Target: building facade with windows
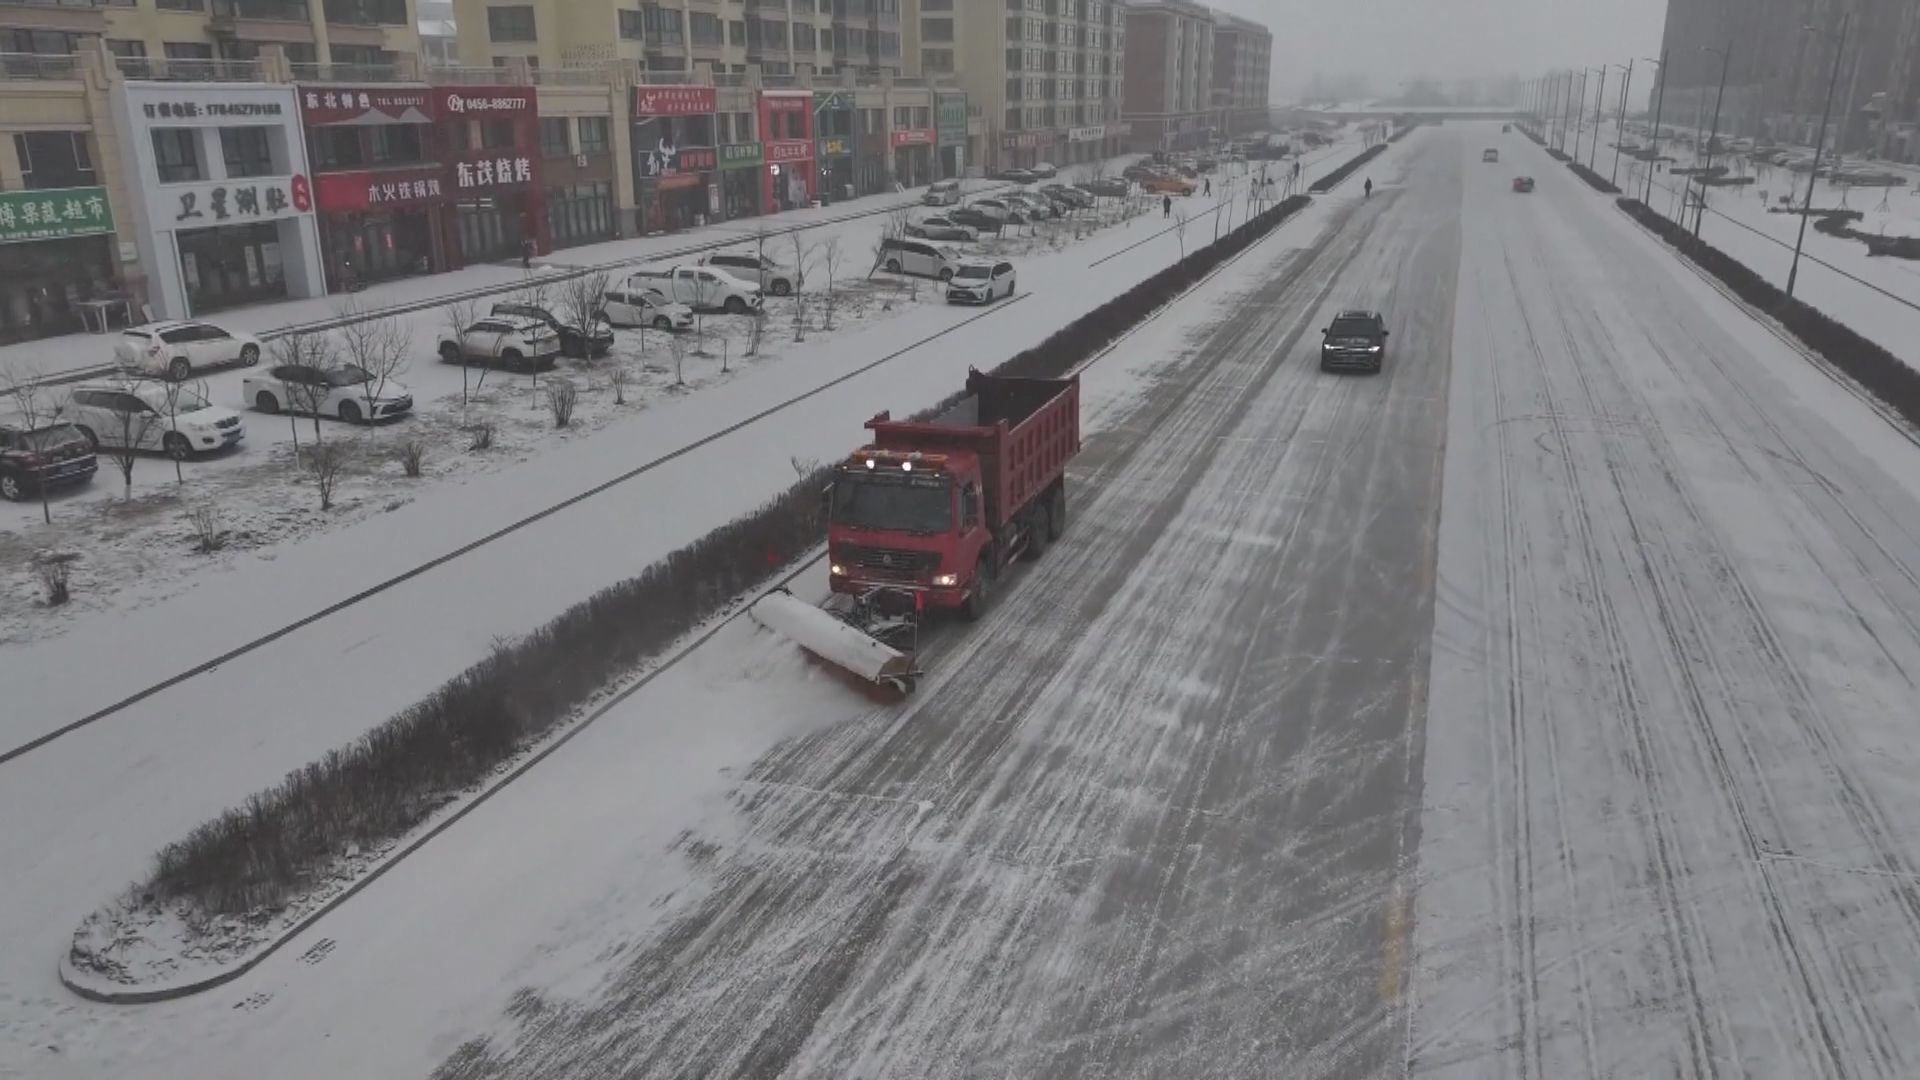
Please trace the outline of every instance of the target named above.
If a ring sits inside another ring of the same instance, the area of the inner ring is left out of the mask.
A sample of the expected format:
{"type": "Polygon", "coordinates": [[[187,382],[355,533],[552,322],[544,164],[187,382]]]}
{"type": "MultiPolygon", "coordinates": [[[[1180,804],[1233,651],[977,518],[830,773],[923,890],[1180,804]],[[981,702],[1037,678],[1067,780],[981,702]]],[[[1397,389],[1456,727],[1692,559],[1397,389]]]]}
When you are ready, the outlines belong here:
{"type": "Polygon", "coordinates": [[[1217,117],[1214,125],[1229,137],[1263,130],[1268,126],[1272,33],[1262,24],[1215,9],[1213,13],[1212,107],[1217,117]]]}
{"type": "Polygon", "coordinates": [[[1190,0],[1136,0],[1125,8],[1126,34],[1125,76],[1122,83],[1123,116],[1131,128],[1131,149],[1142,152],[1188,150],[1205,146],[1214,136],[1214,15],[1211,9],[1190,0]]]}
{"type": "Polygon", "coordinates": [[[919,0],[913,44],[921,64],[946,65],[950,51],[958,84],[985,117],[984,149],[978,164],[997,170],[1043,162],[1062,164],[1109,157],[1121,151],[1127,131],[1121,112],[1121,83],[1126,42],[1125,5],[1116,0],[1006,0],[1004,6],[971,7],[968,0],[919,0]]]}
{"type": "Polygon", "coordinates": [[[136,311],[145,285],[136,251],[110,97],[111,71],[106,54],[97,45],[76,55],[23,62],[0,57],[0,344],[82,330],[88,303],[123,296],[136,311]]]}
{"type": "Polygon", "coordinates": [[[127,173],[135,243],[147,275],[147,299],[156,317],[182,319],[249,302],[324,295],[327,287],[297,90],[289,84],[119,81],[113,87],[113,110],[127,173]]]}

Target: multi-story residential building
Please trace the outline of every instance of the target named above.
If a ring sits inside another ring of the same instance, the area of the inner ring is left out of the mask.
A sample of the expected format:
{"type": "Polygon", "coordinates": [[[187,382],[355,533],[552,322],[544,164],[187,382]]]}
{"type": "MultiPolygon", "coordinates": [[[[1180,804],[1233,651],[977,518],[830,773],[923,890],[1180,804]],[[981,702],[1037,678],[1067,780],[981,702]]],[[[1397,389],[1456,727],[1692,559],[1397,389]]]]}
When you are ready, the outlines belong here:
{"type": "Polygon", "coordinates": [[[1236,135],[1262,130],[1267,126],[1272,40],[1271,32],[1264,25],[1215,9],[1214,18],[1212,72],[1212,107],[1225,134],[1236,135]]]}
{"type": "Polygon", "coordinates": [[[1006,0],[1004,5],[971,6],[971,0],[920,0],[916,32],[910,36],[923,71],[942,73],[950,61],[972,107],[984,115],[986,135],[978,163],[998,170],[1045,161],[1064,165],[1118,154],[1126,134],[1120,108],[1122,57],[1125,46],[1124,5],[1116,0],[1006,0]]]}
{"type": "Polygon", "coordinates": [[[413,0],[15,0],[0,0],[0,53],[73,54],[95,40],[102,41],[129,75],[186,78],[198,75],[241,77],[247,64],[257,62],[265,50],[276,49],[295,65],[346,65],[378,70],[413,62],[420,49],[413,0]]]}
{"type": "Polygon", "coordinates": [[[458,63],[458,42],[453,0],[418,0],[418,29],[420,38],[422,63],[427,66],[451,66],[458,63]]]}
{"type": "Polygon", "coordinates": [[[1191,149],[1205,145],[1214,135],[1213,93],[1214,19],[1212,10],[1191,0],[1136,0],[1125,8],[1126,34],[1122,116],[1131,127],[1131,147],[1139,152],[1191,149]]]}

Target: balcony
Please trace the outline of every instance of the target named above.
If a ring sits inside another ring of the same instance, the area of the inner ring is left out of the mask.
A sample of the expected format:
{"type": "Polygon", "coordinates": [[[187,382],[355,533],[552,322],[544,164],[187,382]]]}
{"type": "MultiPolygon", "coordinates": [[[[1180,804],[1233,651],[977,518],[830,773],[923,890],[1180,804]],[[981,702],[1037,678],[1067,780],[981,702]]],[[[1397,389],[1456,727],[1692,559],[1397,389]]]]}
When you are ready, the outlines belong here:
{"type": "Polygon", "coordinates": [[[412,71],[402,71],[400,65],[389,64],[333,63],[294,62],[288,65],[294,82],[306,83],[385,83],[417,81],[412,71]]]}
{"type": "Polygon", "coordinates": [[[265,66],[258,60],[139,57],[123,57],[116,60],[116,66],[126,79],[134,81],[236,82],[265,81],[265,66]]]}
{"type": "Polygon", "coordinates": [[[24,53],[10,53],[0,53],[0,81],[11,80],[76,80],[80,79],[79,58],[75,55],[24,53]]]}

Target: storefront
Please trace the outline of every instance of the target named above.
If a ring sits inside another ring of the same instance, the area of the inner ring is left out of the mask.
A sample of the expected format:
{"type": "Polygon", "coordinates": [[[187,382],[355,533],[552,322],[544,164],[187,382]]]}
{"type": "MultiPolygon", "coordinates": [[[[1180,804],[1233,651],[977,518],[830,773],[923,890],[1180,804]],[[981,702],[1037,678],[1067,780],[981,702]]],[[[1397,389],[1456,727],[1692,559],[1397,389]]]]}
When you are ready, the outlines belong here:
{"type": "Polygon", "coordinates": [[[715,141],[716,88],[702,85],[647,85],[632,88],[634,186],[643,229],[649,233],[676,231],[701,225],[720,212],[721,196],[717,177],[718,153],[715,141]]]}
{"type": "Polygon", "coordinates": [[[835,135],[817,139],[816,162],[821,191],[829,198],[839,200],[853,197],[856,190],[851,136],[835,135]]]}
{"type": "Polygon", "coordinates": [[[998,167],[1000,171],[1016,168],[1029,168],[1042,160],[1041,151],[1043,144],[1051,147],[1052,139],[1050,132],[1044,136],[1038,132],[1009,133],[1002,137],[1000,145],[1001,159],[998,167]]]}
{"type": "Polygon", "coordinates": [[[427,87],[304,85],[299,88],[309,156],[314,170],[314,188],[329,290],[339,292],[353,285],[448,270],[452,264],[443,241],[446,227],[445,169],[434,161],[440,155],[435,125],[439,94],[427,87]]]}
{"type": "Polygon", "coordinates": [[[761,185],[759,181],[760,169],[764,163],[764,155],[760,143],[723,144],[719,149],[718,158],[721,198],[721,218],[727,220],[758,216],[761,212],[761,185]]]}
{"type": "Polygon", "coordinates": [[[142,194],[133,204],[136,243],[149,280],[149,302],[159,318],[185,318],[241,303],[325,295],[323,259],[297,93],[292,85],[114,82],[114,105],[131,187],[142,194]]]}
{"type": "Polygon", "coordinates": [[[968,99],[965,93],[938,92],[936,96],[935,118],[937,179],[956,179],[963,176],[967,167],[968,125],[968,99]]]}
{"type": "Polygon", "coordinates": [[[614,202],[614,189],[612,180],[586,180],[572,184],[549,186],[545,194],[545,206],[553,245],[556,249],[601,242],[618,238],[617,213],[614,202]]]}
{"type": "Polygon", "coordinates": [[[1068,129],[1067,137],[1068,145],[1066,163],[1077,163],[1095,160],[1105,156],[1103,151],[1108,130],[1102,124],[1068,129]]]}
{"type": "Polygon", "coordinates": [[[917,187],[931,183],[934,178],[933,153],[935,134],[934,129],[895,129],[890,134],[890,142],[894,158],[893,173],[897,182],[906,187],[917,187]]]}
{"type": "Polygon", "coordinates": [[[0,192],[0,344],[82,330],[80,303],[116,291],[114,222],[105,187],[93,187],[0,192]]]}
{"type": "Polygon", "coordinates": [[[553,250],[541,165],[536,92],[532,86],[435,87],[433,93],[444,172],[442,186],[449,202],[445,243],[451,261],[461,264],[518,259],[553,250]]]}
{"type": "Polygon", "coordinates": [[[759,122],[765,161],[762,168],[761,205],[770,210],[785,210],[809,206],[814,199],[818,181],[815,164],[815,135],[813,119],[814,93],[802,90],[760,90],[759,95],[759,122]]]}

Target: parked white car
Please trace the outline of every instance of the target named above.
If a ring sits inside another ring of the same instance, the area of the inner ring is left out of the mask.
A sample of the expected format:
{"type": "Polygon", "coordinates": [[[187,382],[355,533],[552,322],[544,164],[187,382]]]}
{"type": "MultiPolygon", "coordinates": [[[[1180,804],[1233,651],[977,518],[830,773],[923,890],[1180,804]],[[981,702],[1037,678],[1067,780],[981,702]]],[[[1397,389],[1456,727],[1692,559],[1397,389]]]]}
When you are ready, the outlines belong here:
{"type": "Polygon", "coordinates": [[[361,367],[350,365],[334,368],[321,368],[300,363],[275,366],[263,374],[246,376],[242,382],[243,398],[261,412],[275,414],[284,411],[338,418],[351,423],[388,419],[408,413],[414,404],[409,390],[391,378],[383,383],[361,367]]]}
{"type": "Polygon", "coordinates": [[[674,330],[690,328],[695,324],[695,313],[690,306],[671,300],[657,288],[646,286],[635,286],[629,283],[610,290],[603,297],[602,317],[616,327],[650,327],[660,330],[674,330]]]}
{"type": "Polygon", "coordinates": [[[906,235],[915,238],[940,241],[974,242],[978,239],[978,230],[955,222],[949,217],[942,215],[930,215],[908,224],[905,228],[906,235]]]}
{"type": "Polygon", "coordinates": [[[881,267],[890,273],[934,278],[944,282],[953,277],[959,260],[951,251],[937,244],[919,240],[887,238],[882,241],[881,267]]]}
{"type": "Polygon", "coordinates": [[[1001,223],[1007,222],[1012,215],[1010,207],[1003,200],[989,198],[975,200],[968,204],[968,208],[1001,223]]]}
{"type": "Polygon", "coordinates": [[[628,289],[658,289],[674,301],[686,304],[696,310],[720,311],[735,315],[759,311],[764,305],[763,291],[757,283],[745,281],[720,268],[707,266],[690,266],[639,270],[629,275],[622,287],[628,289]]]}
{"type": "Polygon", "coordinates": [[[1010,262],[970,259],[960,263],[948,286],[947,299],[949,303],[967,303],[988,304],[1000,298],[1013,296],[1017,286],[1016,272],[1010,262]]]}
{"type": "Polygon", "coordinates": [[[438,346],[439,358],[448,363],[478,362],[519,370],[549,370],[556,364],[561,351],[560,335],[546,321],[532,317],[515,315],[498,315],[480,319],[458,334],[448,330],[442,332],[438,346]]]}
{"type": "Polygon", "coordinates": [[[197,321],[160,321],[126,329],[115,347],[115,361],[122,369],[182,381],[205,369],[232,364],[250,367],[258,364],[263,347],[257,337],[197,321]]]}
{"type": "Polygon", "coordinates": [[[958,205],[961,200],[961,189],[958,180],[942,180],[931,185],[922,200],[924,206],[941,206],[958,205]]]}
{"type": "Polygon", "coordinates": [[[1018,208],[1026,219],[1030,221],[1050,218],[1058,216],[1058,208],[1049,200],[1038,194],[1024,191],[1008,194],[1002,197],[1010,204],[1018,208]]]}
{"type": "Polygon", "coordinates": [[[717,268],[743,281],[758,284],[762,290],[775,296],[789,296],[803,284],[803,276],[792,271],[775,260],[763,256],[754,251],[740,252],[723,252],[710,255],[701,260],[702,265],[717,268]]]}
{"type": "Polygon", "coordinates": [[[192,387],[141,380],[122,382],[94,382],[78,384],[70,392],[63,418],[77,426],[95,448],[131,446],[135,449],[160,451],[177,460],[230,447],[245,439],[243,417],[235,410],[213,404],[192,387]]]}

